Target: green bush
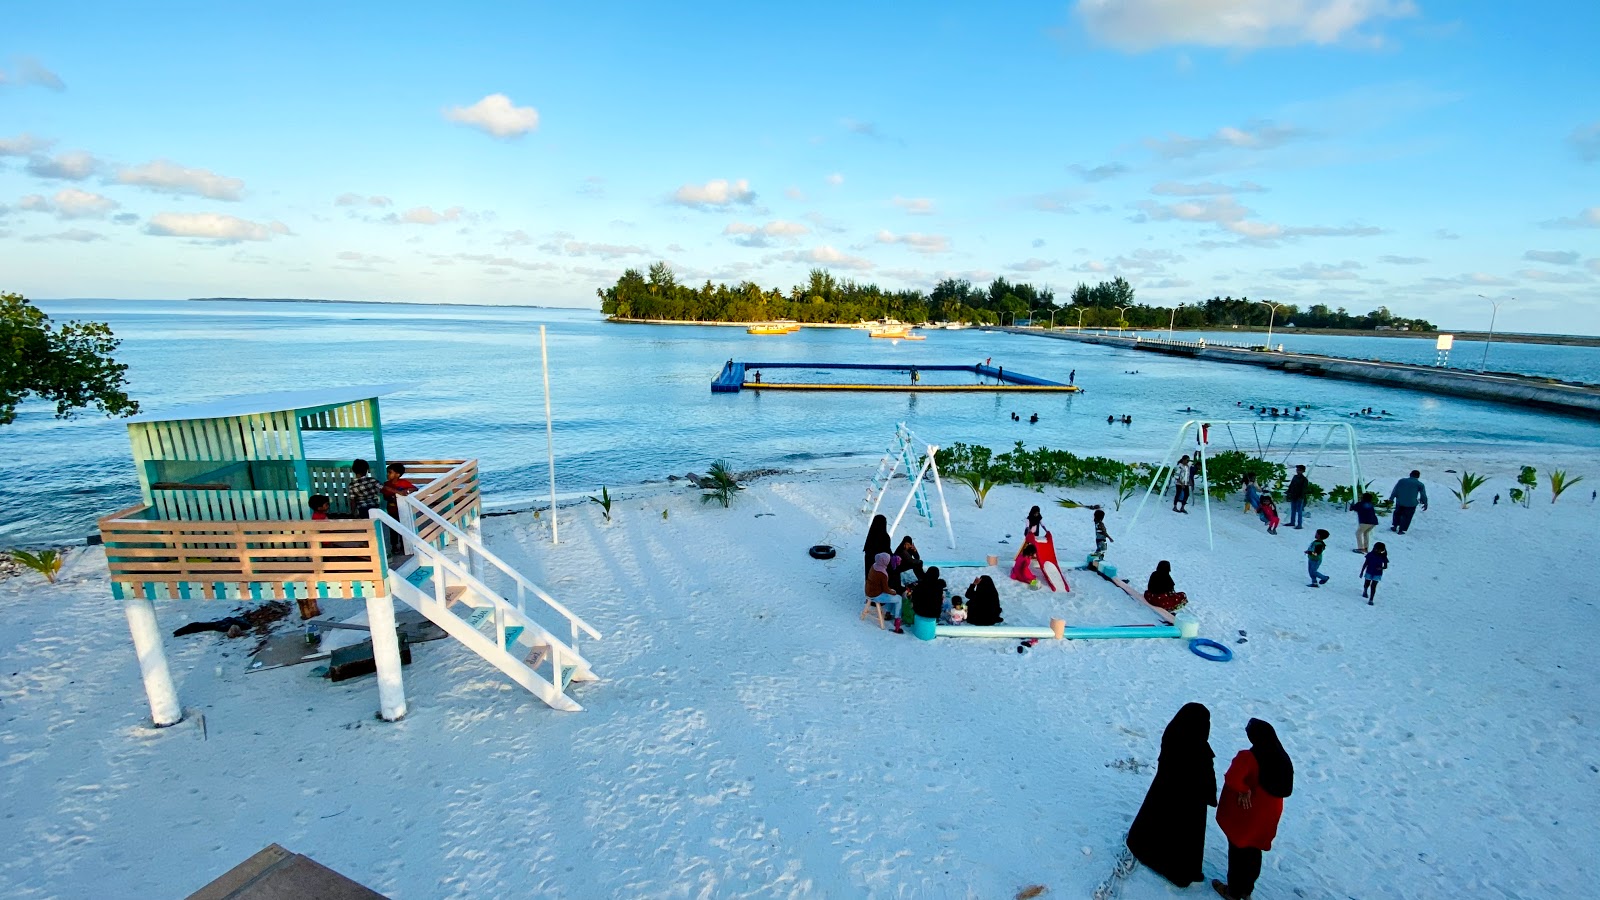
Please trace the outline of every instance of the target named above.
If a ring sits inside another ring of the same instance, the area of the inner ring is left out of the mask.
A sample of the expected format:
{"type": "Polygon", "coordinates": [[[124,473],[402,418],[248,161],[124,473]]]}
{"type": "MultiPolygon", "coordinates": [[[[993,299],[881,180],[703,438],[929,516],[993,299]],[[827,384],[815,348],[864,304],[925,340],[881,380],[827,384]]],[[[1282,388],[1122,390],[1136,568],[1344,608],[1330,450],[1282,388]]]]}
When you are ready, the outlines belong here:
{"type": "Polygon", "coordinates": [[[1283,464],[1251,456],[1241,451],[1228,450],[1208,455],[1206,459],[1207,491],[1213,498],[1224,498],[1242,489],[1244,475],[1253,474],[1259,489],[1281,497],[1283,484],[1287,481],[1287,469],[1283,464]]]}

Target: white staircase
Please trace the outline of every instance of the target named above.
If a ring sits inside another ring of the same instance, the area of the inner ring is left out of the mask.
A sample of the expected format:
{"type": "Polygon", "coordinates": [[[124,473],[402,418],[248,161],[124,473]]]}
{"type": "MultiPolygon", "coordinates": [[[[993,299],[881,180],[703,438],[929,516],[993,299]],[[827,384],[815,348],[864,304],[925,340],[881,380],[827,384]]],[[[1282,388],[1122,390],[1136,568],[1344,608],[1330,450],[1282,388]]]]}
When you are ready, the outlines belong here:
{"type": "Polygon", "coordinates": [[[580,632],[599,640],[600,633],[488,550],[479,541],[424,506],[401,497],[398,520],[376,509],[368,514],[401,535],[410,559],[389,573],[388,583],[393,596],[418,612],[550,706],[563,711],[579,711],[583,708],[567,693],[572,683],[599,680],[577,647],[580,632]],[[529,599],[540,601],[570,623],[570,639],[560,639],[527,614],[529,599]],[[414,523],[430,518],[463,553],[461,560],[420,539],[414,523]],[[516,587],[511,600],[474,575],[474,558],[503,572],[516,587]]]}
{"type": "MultiPolygon", "coordinates": [[[[862,506],[862,513],[872,514],[876,513],[889,484],[903,464],[906,478],[911,479],[921,466],[914,448],[914,437],[904,423],[898,423],[894,441],[880,460],[880,464],[867,490],[862,506]]],[[[927,521],[930,526],[935,526],[934,514],[927,498],[925,483],[917,481],[914,487],[913,496],[916,513],[927,521]]]]}

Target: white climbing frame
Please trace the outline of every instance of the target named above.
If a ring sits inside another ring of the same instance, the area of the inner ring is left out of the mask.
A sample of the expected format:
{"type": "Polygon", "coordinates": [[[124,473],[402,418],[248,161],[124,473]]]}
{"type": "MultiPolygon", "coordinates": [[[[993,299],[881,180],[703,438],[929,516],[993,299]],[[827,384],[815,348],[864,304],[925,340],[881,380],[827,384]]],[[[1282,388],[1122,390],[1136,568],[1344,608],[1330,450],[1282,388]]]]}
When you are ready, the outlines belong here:
{"type": "MultiPolygon", "coordinates": [[[[1214,536],[1211,520],[1206,460],[1210,429],[1216,426],[1227,427],[1232,426],[1259,425],[1259,421],[1213,421],[1189,420],[1181,425],[1173,443],[1153,472],[1145,494],[1128,527],[1130,532],[1135,528],[1149,498],[1158,484],[1164,486],[1170,475],[1170,467],[1192,429],[1197,446],[1197,455],[1201,474],[1200,481],[1207,525],[1208,547],[1214,550],[1214,536]]],[[[1319,426],[1327,429],[1312,459],[1313,466],[1337,431],[1342,430],[1346,438],[1346,447],[1351,471],[1352,485],[1358,493],[1362,484],[1356,433],[1349,422],[1306,422],[1302,436],[1319,426]]]]}
{"type": "MultiPolygon", "coordinates": [[[[935,525],[932,512],[927,503],[924,483],[930,473],[936,490],[947,534],[949,548],[956,549],[956,543],[951,520],[935,458],[939,446],[929,444],[922,464],[912,482],[906,498],[889,528],[891,534],[895,533],[913,499],[918,501],[918,512],[928,519],[930,525],[935,525]]],[[[896,429],[896,443],[880,462],[879,470],[867,492],[867,499],[872,501],[869,511],[863,506],[870,516],[875,516],[902,460],[906,463],[907,477],[911,479],[910,470],[916,463],[910,451],[916,439],[903,422],[896,429]],[[888,472],[884,474],[884,464],[888,464],[888,472]]]]}

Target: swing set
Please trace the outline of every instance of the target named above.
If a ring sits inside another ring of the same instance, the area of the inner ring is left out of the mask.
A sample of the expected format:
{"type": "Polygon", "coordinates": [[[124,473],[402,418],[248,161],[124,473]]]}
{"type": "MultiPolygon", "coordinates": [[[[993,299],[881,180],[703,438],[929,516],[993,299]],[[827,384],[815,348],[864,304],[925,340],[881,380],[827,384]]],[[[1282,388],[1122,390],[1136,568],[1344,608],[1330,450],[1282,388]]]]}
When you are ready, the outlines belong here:
{"type": "MultiPolygon", "coordinates": [[[[1260,430],[1265,423],[1258,421],[1228,421],[1206,422],[1190,420],[1181,425],[1173,443],[1153,472],[1147,489],[1129,525],[1130,532],[1135,528],[1150,496],[1159,485],[1164,486],[1171,476],[1172,466],[1192,430],[1196,447],[1196,464],[1200,473],[1196,488],[1201,491],[1205,510],[1209,548],[1214,550],[1214,535],[1212,527],[1209,486],[1206,462],[1212,427],[1219,426],[1226,430],[1235,451],[1246,452],[1239,444],[1232,426],[1250,427],[1256,448],[1256,459],[1267,459],[1272,450],[1277,431],[1282,423],[1273,422],[1265,444],[1261,442],[1260,430]]],[[[1306,422],[1286,426],[1298,430],[1281,463],[1286,466],[1299,446],[1319,427],[1326,429],[1310,464],[1313,468],[1338,431],[1344,433],[1352,484],[1358,488],[1362,483],[1356,434],[1349,422],[1306,422]]]]}

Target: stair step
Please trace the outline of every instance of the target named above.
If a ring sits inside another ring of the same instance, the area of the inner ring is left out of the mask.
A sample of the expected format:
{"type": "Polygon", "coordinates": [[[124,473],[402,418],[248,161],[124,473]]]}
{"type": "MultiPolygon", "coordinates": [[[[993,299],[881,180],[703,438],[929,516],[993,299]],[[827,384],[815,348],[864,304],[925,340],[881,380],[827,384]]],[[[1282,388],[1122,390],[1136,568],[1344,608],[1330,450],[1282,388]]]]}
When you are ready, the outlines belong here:
{"type": "Polygon", "coordinates": [[[508,652],[515,644],[525,629],[522,625],[508,625],[505,629],[505,647],[508,652]]]}
{"type": "Polygon", "coordinates": [[[577,667],[575,666],[562,666],[561,670],[559,687],[563,692],[570,686],[572,676],[577,667]]]}
{"type": "Polygon", "coordinates": [[[427,566],[420,566],[406,575],[406,581],[415,587],[421,588],[422,584],[430,579],[434,573],[433,567],[427,566]]]}
{"type": "Polygon", "coordinates": [[[461,597],[469,591],[467,585],[450,585],[445,588],[445,599],[447,607],[461,600],[461,597]]]}
{"type": "Polygon", "coordinates": [[[485,606],[481,607],[473,608],[471,613],[464,617],[469,624],[475,628],[480,628],[486,620],[491,618],[493,611],[493,606],[485,606]]]}

